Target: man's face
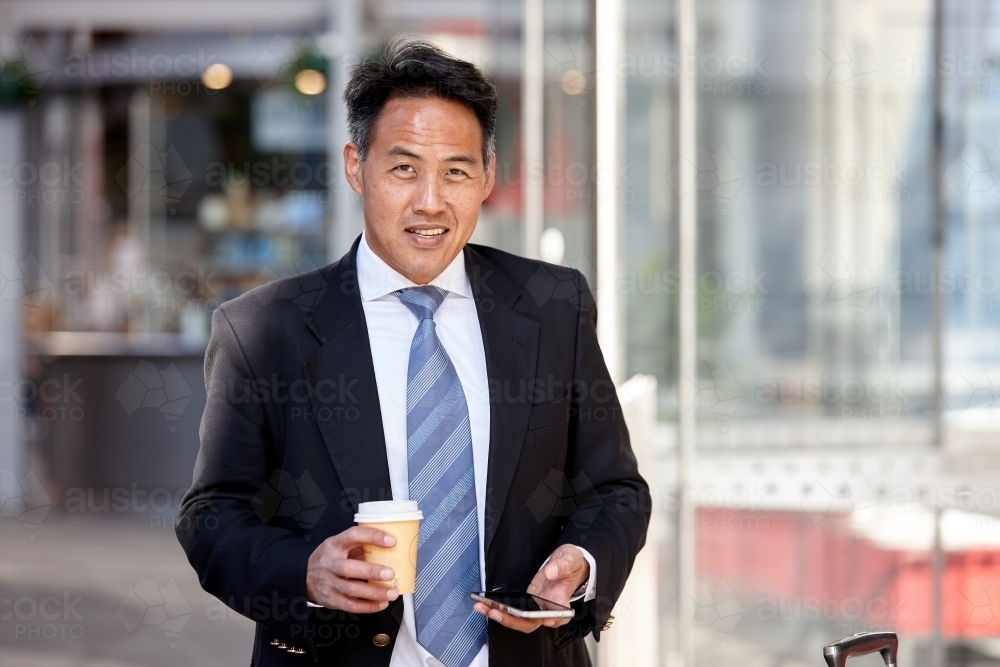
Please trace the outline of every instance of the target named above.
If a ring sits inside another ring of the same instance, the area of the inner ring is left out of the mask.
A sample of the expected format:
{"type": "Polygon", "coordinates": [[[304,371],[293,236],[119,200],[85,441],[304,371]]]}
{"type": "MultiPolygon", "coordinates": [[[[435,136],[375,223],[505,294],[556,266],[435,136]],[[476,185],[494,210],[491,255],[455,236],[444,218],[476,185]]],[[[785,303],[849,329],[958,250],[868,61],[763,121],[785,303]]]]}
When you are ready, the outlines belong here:
{"type": "Polygon", "coordinates": [[[344,150],[346,176],[353,189],[362,197],[367,241],[374,252],[402,275],[419,284],[425,284],[434,278],[461,252],[474,230],[482,204],[494,186],[495,162],[486,169],[482,157],[482,133],[474,112],[461,102],[433,96],[429,97],[401,97],[390,99],[377,118],[366,160],[361,162],[354,143],[348,143],[344,150]]]}

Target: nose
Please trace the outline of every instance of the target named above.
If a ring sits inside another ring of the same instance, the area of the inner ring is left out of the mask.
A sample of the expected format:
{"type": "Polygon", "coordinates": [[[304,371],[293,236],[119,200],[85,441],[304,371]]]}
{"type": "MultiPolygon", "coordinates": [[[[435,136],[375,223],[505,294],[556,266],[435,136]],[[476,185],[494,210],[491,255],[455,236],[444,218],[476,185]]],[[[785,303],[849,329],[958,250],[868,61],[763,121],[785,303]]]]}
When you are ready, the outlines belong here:
{"type": "Polygon", "coordinates": [[[434,217],[442,214],[445,210],[445,201],[442,191],[442,182],[433,176],[426,176],[421,179],[418,192],[415,197],[412,207],[414,212],[429,217],[434,217]]]}

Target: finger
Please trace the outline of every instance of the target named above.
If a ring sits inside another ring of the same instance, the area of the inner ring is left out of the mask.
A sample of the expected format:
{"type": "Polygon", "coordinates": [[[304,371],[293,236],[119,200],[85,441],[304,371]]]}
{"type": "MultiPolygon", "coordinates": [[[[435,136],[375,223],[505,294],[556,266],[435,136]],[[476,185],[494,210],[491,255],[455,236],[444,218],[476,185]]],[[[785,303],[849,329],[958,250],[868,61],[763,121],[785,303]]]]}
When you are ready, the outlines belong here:
{"type": "Polygon", "coordinates": [[[384,601],[382,600],[393,601],[400,595],[395,588],[389,588],[361,581],[341,578],[336,578],[333,584],[334,588],[339,592],[349,597],[363,600],[384,601]]]}
{"type": "Polygon", "coordinates": [[[546,627],[555,628],[560,627],[567,624],[571,619],[567,618],[553,618],[551,619],[546,619],[541,623],[546,627]]]}
{"type": "Polygon", "coordinates": [[[353,598],[334,591],[328,598],[328,603],[323,603],[323,606],[334,609],[338,609],[352,613],[375,613],[383,610],[387,608],[389,603],[385,601],[362,600],[353,598]]]}
{"type": "Polygon", "coordinates": [[[343,594],[337,591],[332,582],[320,586],[318,597],[314,601],[323,607],[360,613],[370,613],[380,611],[388,606],[389,602],[373,600],[359,600],[343,594]]]}
{"type": "Polygon", "coordinates": [[[347,579],[391,581],[395,576],[393,569],[380,564],[351,559],[338,559],[332,563],[328,569],[336,576],[347,579]]]}
{"type": "Polygon", "coordinates": [[[480,604],[473,607],[480,613],[483,613],[490,619],[508,628],[525,633],[531,633],[541,626],[540,620],[521,619],[492,608],[487,609],[485,605],[480,604]]]}
{"type": "Polygon", "coordinates": [[[582,566],[581,563],[582,558],[578,558],[565,554],[552,558],[543,569],[546,578],[552,581],[569,577],[577,574],[582,566]]]}
{"type": "Polygon", "coordinates": [[[378,529],[366,526],[355,526],[333,537],[339,549],[346,551],[362,545],[370,545],[390,547],[396,543],[396,538],[389,533],[378,529]]]}
{"type": "Polygon", "coordinates": [[[526,590],[529,594],[542,596],[543,598],[542,592],[549,583],[548,579],[541,570],[535,574],[526,590]]]}

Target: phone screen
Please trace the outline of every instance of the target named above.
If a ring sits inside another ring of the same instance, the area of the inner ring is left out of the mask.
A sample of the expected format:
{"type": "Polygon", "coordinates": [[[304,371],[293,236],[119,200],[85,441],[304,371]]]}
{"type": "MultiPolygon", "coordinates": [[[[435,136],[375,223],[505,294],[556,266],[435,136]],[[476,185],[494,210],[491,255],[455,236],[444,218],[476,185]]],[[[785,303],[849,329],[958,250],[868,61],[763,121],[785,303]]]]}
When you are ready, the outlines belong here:
{"type": "Polygon", "coordinates": [[[511,608],[527,612],[563,612],[572,611],[571,608],[525,592],[515,591],[495,591],[491,592],[480,592],[478,595],[511,608]]]}

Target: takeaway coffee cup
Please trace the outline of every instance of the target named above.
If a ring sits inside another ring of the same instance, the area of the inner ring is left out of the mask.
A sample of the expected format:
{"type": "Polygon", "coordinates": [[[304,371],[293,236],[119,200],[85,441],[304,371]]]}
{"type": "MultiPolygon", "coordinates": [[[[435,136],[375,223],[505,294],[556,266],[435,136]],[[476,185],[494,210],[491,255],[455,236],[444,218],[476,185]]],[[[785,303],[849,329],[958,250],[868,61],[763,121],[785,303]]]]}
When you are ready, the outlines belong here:
{"type": "Polygon", "coordinates": [[[415,587],[419,526],[423,516],[416,501],[376,501],[359,504],[355,520],[358,525],[376,528],[393,535],[396,539],[395,545],[389,548],[370,545],[363,545],[364,560],[390,567],[394,570],[395,577],[392,581],[374,580],[369,583],[396,588],[400,594],[413,594],[415,587]]]}

